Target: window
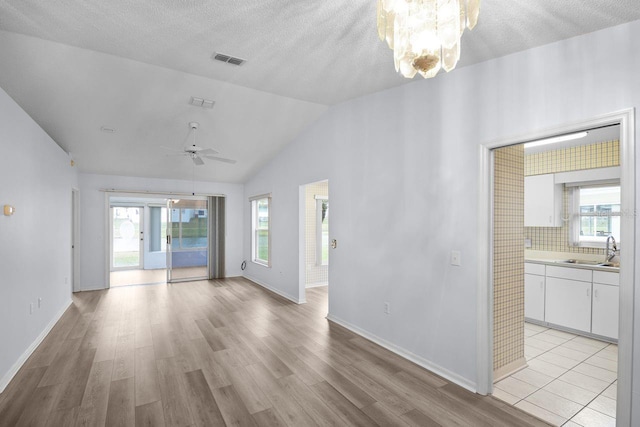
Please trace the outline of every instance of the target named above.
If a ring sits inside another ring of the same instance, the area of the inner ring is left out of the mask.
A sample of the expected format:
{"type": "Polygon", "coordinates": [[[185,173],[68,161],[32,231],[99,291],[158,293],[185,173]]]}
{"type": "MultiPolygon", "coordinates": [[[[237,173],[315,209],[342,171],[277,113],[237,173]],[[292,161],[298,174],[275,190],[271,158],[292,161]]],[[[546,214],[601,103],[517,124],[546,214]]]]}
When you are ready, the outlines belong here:
{"type": "Polygon", "coordinates": [[[167,210],[166,206],[154,206],[150,205],[149,207],[150,227],[149,225],[150,232],[149,241],[150,239],[149,248],[150,252],[166,252],[166,248],[167,214],[167,210]]]}
{"type": "Polygon", "coordinates": [[[252,217],[252,260],[260,265],[270,266],[270,248],[271,244],[270,233],[270,211],[271,197],[267,196],[261,196],[251,199],[252,217]]]}
{"type": "Polygon", "coordinates": [[[620,210],[621,200],[619,184],[618,185],[595,185],[575,187],[573,199],[572,231],[571,242],[577,246],[600,247],[604,245],[609,235],[613,235],[617,242],[620,243],[620,210]]]}
{"type": "Polygon", "coordinates": [[[328,200],[320,197],[321,196],[316,196],[316,229],[317,233],[316,242],[316,253],[317,265],[328,265],[329,249],[329,204],[328,200]]]}

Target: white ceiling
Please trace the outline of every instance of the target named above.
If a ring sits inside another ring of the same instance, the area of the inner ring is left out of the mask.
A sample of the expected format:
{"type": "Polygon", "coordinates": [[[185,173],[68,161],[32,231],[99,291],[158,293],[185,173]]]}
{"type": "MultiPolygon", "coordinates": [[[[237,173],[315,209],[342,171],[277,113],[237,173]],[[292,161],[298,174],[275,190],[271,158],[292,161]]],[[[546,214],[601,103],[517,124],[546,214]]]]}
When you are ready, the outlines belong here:
{"type": "MultiPolygon", "coordinates": [[[[411,82],[394,73],[391,51],[377,39],[375,24],[376,0],[326,1],[286,0],[112,0],[107,2],[95,0],[1,0],[0,11],[0,55],[4,60],[0,61],[0,85],[66,150],[72,152],[82,172],[190,179],[194,170],[196,179],[242,183],[332,105],[345,100],[411,82]],[[188,121],[200,121],[199,145],[219,149],[221,156],[238,159],[237,165],[212,163],[193,169],[188,159],[167,158],[158,146],[181,146],[188,132],[188,121]],[[213,52],[222,52],[248,60],[243,66],[237,67],[211,60],[213,52]],[[213,110],[202,110],[187,104],[191,95],[216,100],[213,110]],[[113,135],[100,132],[101,125],[117,129],[113,135]]],[[[461,67],[640,18],[637,0],[483,0],[478,27],[463,36],[461,67]]]]}

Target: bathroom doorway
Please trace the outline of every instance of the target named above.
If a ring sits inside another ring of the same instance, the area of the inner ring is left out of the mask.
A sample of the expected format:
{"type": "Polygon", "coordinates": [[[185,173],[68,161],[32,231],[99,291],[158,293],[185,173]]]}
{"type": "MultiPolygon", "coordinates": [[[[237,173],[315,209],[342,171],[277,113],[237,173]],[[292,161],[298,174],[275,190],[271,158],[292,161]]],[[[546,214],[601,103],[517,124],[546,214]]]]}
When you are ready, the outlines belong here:
{"type": "Polygon", "coordinates": [[[300,273],[301,289],[305,293],[300,296],[303,301],[311,298],[327,300],[329,282],[330,216],[329,184],[327,179],[301,186],[300,194],[301,240],[300,273]]]}

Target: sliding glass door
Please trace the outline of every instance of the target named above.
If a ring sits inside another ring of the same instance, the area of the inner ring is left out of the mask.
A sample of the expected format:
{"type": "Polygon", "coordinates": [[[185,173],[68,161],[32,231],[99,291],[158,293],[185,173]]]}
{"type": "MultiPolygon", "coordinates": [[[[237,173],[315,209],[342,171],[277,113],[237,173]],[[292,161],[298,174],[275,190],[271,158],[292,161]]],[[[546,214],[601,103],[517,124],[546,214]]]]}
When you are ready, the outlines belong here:
{"type": "Polygon", "coordinates": [[[175,282],[202,279],[207,279],[209,275],[209,214],[208,201],[205,197],[198,199],[172,199],[168,201],[167,236],[167,282],[175,282]]]}

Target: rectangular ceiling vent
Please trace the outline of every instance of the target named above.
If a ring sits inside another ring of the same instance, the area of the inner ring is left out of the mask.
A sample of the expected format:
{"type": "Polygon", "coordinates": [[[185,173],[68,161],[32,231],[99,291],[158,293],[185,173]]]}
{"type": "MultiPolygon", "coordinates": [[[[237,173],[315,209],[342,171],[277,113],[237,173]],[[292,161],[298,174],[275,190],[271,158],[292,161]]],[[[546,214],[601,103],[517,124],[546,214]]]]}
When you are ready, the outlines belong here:
{"type": "Polygon", "coordinates": [[[215,101],[211,100],[209,100],[197,97],[191,97],[189,104],[195,106],[210,109],[212,109],[215,103],[215,101]]]}
{"type": "Polygon", "coordinates": [[[220,53],[216,53],[213,57],[213,59],[230,64],[238,66],[240,66],[246,62],[246,60],[228,55],[220,53]]]}

